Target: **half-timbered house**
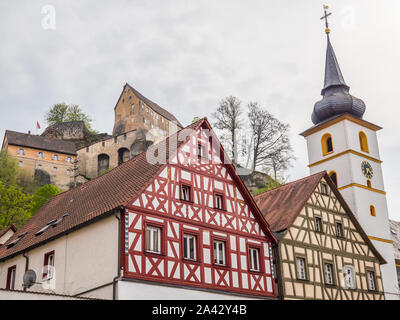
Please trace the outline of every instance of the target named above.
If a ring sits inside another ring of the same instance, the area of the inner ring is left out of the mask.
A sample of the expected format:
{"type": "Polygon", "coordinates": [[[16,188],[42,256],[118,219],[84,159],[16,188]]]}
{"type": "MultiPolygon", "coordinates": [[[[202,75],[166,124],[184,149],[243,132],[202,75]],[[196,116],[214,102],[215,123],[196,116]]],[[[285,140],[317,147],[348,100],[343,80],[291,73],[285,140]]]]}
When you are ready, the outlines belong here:
{"type": "Polygon", "coordinates": [[[112,299],[200,299],[275,298],[277,294],[273,268],[272,247],[277,242],[264,218],[224,152],[206,119],[201,119],[132,159],[103,175],[53,198],[0,248],[0,288],[23,290],[23,276],[27,269],[35,271],[39,279],[27,291],[50,292],[69,295],[112,299]]]}
{"type": "Polygon", "coordinates": [[[287,299],[363,300],[380,300],[384,298],[381,270],[380,265],[386,262],[370,241],[341,195],[336,186],[326,172],[321,172],[257,195],[254,199],[270,225],[271,229],[279,241],[277,249],[277,268],[280,298],[287,299]]]}

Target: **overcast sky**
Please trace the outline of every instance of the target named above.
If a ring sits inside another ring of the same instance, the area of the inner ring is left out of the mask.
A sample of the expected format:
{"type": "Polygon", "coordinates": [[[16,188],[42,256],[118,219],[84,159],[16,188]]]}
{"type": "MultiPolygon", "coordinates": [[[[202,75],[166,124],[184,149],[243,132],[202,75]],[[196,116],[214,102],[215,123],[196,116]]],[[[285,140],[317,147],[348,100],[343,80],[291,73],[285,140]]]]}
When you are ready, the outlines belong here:
{"type": "MultiPolygon", "coordinates": [[[[210,117],[221,99],[231,94],[240,98],[243,102],[258,101],[277,117],[291,126],[291,139],[297,160],[290,173],[290,181],[309,174],[305,139],[297,134],[312,126],[310,118],[314,103],[319,100],[322,87],[326,44],[323,22],[319,19],[323,14],[321,1],[278,0],[274,1],[177,0],[77,1],[1,0],[0,5],[0,135],[7,129],[25,132],[35,129],[36,120],[45,127],[43,119],[46,110],[56,102],[77,103],[95,120],[93,127],[102,132],[111,132],[113,125],[113,109],[124,84],[128,82],[143,94],[171,112],[186,126],[195,116],[210,117]],[[49,9],[55,8],[55,27],[52,21],[49,9]]],[[[363,99],[367,107],[364,118],[385,128],[378,133],[390,217],[400,221],[400,175],[397,163],[400,155],[399,123],[400,19],[400,0],[372,1],[335,1],[330,4],[331,39],[345,79],[353,95],[363,99]]]]}

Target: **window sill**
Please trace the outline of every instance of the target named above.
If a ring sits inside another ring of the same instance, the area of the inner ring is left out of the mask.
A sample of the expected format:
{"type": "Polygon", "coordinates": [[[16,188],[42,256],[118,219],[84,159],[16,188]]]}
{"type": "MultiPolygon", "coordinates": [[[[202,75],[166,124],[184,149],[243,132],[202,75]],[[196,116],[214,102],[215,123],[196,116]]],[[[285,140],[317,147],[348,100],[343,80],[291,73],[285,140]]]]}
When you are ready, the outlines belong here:
{"type": "Polygon", "coordinates": [[[259,275],[264,274],[264,271],[262,270],[254,270],[248,269],[248,271],[249,273],[259,275]]]}
{"type": "Polygon", "coordinates": [[[201,261],[199,260],[194,260],[186,258],[184,258],[183,257],[182,262],[186,263],[201,264],[201,261]]]}
{"type": "Polygon", "coordinates": [[[161,253],[159,253],[145,250],[144,253],[146,255],[152,256],[160,258],[162,258],[166,255],[160,252],[161,253]]]}
{"type": "Polygon", "coordinates": [[[231,269],[230,266],[224,265],[213,263],[213,267],[215,268],[226,269],[224,270],[229,270],[231,269]]]}
{"type": "Polygon", "coordinates": [[[326,156],[334,153],[334,151],[329,151],[331,152],[324,153],[323,156],[325,157],[326,156]]]}
{"type": "Polygon", "coordinates": [[[181,201],[188,204],[193,204],[194,202],[190,200],[179,199],[181,200],[179,201],[181,201]]]}

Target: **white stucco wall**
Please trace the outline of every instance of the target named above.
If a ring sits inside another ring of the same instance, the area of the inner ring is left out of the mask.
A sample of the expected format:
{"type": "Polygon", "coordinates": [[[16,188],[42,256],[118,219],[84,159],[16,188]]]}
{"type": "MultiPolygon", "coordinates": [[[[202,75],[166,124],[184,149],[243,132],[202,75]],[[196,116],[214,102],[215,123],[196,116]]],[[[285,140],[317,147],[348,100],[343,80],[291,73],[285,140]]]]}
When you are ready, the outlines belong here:
{"type": "Polygon", "coordinates": [[[251,298],[243,296],[213,292],[200,290],[169,286],[163,286],[161,285],[141,282],[123,281],[118,281],[118,299],[121,300],[248,300],[257,299],[257,297],[251,298]]]}
{"type": "MultiPolygon", "coordinates": [[[[37,277],[37,282],[41,282],[42,269],[44,262],[44,255],[51,251],[55,250],[55,277],[54,279],[55,289],[43,289],[42,284],[34,284],[28,291],[45,292],[51,292],[59,294],[74,295],[111,282],[117,274],[118,252],[118,221],[114,216],[110,216],[76,231],[27,252],[26,254],[29,258],[29,269],[35,270],[37,277]]],[[[15,290],[22,290],[23,279],[23,275],[25,271],[25,258],[21,255],[0,263],[0,288],[6,288],[7,271],[10,266],[16,265],[16,273],[15,290]]],[[[84,295],[97,298],[112,299],[112,285],[84,295]]]]}

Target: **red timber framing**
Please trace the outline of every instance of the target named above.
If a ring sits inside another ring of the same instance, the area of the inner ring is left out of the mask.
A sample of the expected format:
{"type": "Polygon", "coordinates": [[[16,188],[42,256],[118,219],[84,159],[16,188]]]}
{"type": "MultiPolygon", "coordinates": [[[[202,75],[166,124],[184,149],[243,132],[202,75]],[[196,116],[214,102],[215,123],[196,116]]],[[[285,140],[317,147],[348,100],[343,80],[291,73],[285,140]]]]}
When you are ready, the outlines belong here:
{"type": "Polygon", "coordinates": [[[215,137],[211,139],[209,135],[214,135],[206,119],[201,125],[177,150],[138,196],[128,202],[125,207],[123,233],[125,237],[122,255],[123,259],[124,277],[202,288],[249,295],[271,297],[277,297],[273,266],[272,247],[276,240],[240,178],[236,174],[232,164],[223,164],[223,149],[219,146],[212,146],[211,141],[217,141],[215,137]],[[146,225],[156,226],[162,229],[161,244],[161,254],[147,253],[145,249],[146,225]],[[184,234],[196,236],[196,260],[184,259],[183,238],[184,234]],[[225,241],[225,265],[215,265],[213,240],[225,241]],[[261,268],[259,272],[249,270],[248,248],[259,248],[259,261],[261,268]],[[181,189],[183,184],[191,187],[191,201],[182,201],[181,189]],[[215,209],[215,194],[223,195],[223,209],[215,209]],[[199,144],[204,145],[207,157],[200,158],[197,156],[199,144]]]}

